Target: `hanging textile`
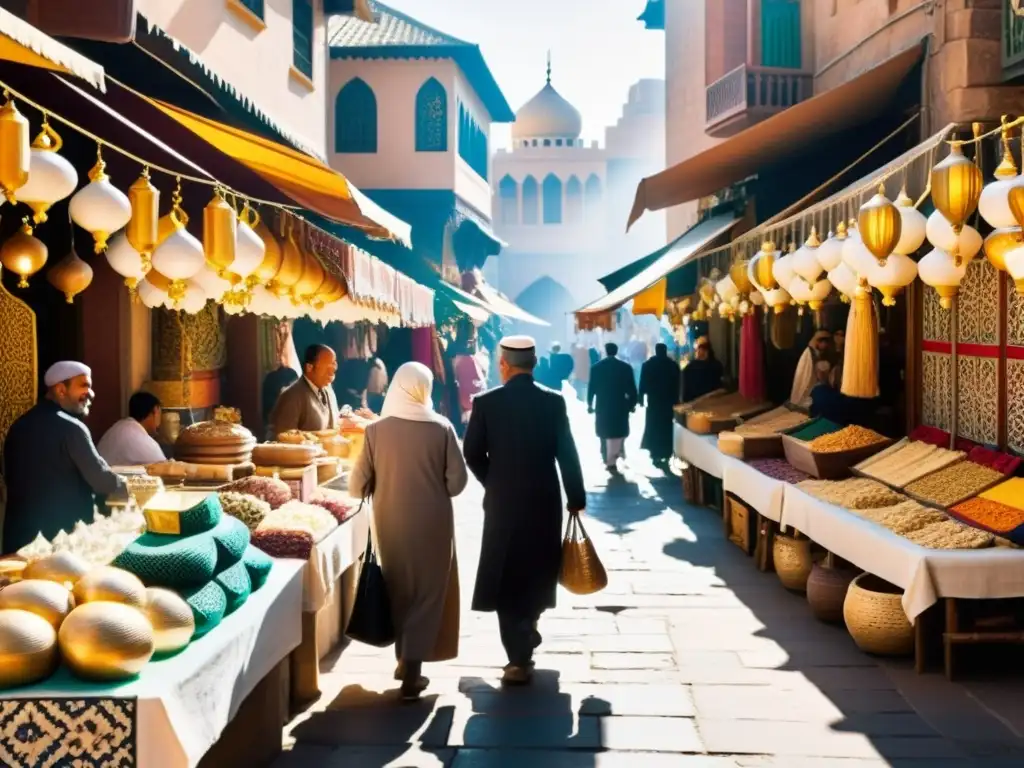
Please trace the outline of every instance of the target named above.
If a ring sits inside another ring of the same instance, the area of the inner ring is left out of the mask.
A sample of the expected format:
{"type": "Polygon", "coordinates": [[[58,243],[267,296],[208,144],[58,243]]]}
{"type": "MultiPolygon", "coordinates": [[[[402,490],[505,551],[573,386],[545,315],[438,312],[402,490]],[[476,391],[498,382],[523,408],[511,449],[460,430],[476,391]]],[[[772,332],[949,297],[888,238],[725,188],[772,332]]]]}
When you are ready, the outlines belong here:
{"type": "Polygon", "coordinates": [[[433,370],[433,348],[432,341],[434,334],[434,330],[433,326],[413,328],[411,332],[412,342],[412,359],[425,365],[433,370]]]}
{"type": "Polygon", "coordinates": [[[765,364],[765,352],[761,330],[760,309],[755,308],[754,312],[743,317],[741,331],[739,373],[739,392],[745,399],[757,402],[763,401],[766,397],[765,364]]]}

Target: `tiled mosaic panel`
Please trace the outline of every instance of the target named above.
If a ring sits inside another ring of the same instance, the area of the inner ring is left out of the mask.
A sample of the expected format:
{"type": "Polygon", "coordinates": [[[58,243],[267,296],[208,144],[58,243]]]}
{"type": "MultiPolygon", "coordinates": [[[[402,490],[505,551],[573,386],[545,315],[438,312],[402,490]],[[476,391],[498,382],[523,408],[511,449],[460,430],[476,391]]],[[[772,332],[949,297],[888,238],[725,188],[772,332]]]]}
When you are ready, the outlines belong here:
{"type": "Polygon", "coordinates": [[[999,324],[999,283],[1002,273],[997,270],[984,258],[972,260],[961,286],[959,301],[959,341],[963,343],[984,344],[996,345],[1000,343],[999,324]]]}
{"type": "Polygon", "coordinates": [[[998,359],[964,356],[959,358],[959,376],[958,431],[961,436],[984,444],[996,444],[998,440],[998,359]]]}
{"type": "Polygon", "coordinates": [[[1024,346],[1024,298],[1017,291],[1011,279],[1007,276],[1008,287],[1007,294],[1007,344],[1014,346],[1024,346]]]}
{"type": "Polygon", "coordinates": [[[1024,360],[1007,360],[1007,440],[1010,448],[1019,453],[1024,453],[1024,360]]]}
{"type": "Polygon", "coordinates": [[[926,352],[922,352],[923,381],[922,416],[924,424],[946,430],[952,429],[952,394],[951,359],[949,355],[926,352]]]}
{"type": "Polygon", "coordinates": [[[950,322],[951,312],[940,307],[938,295],[935,290],[929,287],[925,287],[923,305],[923,339],[934,341],[950,341],[950,322]]]}

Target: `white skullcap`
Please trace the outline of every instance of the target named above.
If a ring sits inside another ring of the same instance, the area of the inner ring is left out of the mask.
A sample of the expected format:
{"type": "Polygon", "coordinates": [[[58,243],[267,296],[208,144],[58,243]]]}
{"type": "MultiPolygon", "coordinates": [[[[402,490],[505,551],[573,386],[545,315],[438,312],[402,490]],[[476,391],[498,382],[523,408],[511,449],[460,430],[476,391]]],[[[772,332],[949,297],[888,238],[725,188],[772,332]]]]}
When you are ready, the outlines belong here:
{"type": "Polygon", "coordinates": [[[48,387],[52,387],[59,383],[63,382],[82,375],[91,376],[91,369],[87,366],[80,362],[74,361],[61,361],[54,364],[48,368],[44,375],[44,384],[48,387]]]}
{"type": "Polygon", "coordinates": [[[535,349],[536,343],[532,337],[524,335],[516,335],[514,336],[507,336],[501,339],[500,346],[504,349],[516,351],[526,351],[535,349]]]}

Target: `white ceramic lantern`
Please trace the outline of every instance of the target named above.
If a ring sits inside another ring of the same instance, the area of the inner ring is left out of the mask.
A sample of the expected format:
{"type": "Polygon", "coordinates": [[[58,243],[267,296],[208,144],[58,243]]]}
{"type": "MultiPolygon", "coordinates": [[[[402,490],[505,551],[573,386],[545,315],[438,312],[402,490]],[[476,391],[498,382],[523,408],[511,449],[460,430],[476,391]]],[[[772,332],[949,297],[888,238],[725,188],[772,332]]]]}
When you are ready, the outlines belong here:
{"type": "Polygon", "coordinates": [[[809,285],[813,285],[818,279],[824,270],[817,253],[822,244],[818,238],[816,229],[812,227],[810,235],[805,242],[791,257],[791,265],[792,271],[809,285]]]}
{"type": "Polygon", "coordinates": [[[876,263],[867,274],[868,283],[873,287],[878,289],[883,295],[883,306],[895,306],[895,296],[902,292],[906,286],[910,285],[917,276],[918,272],[917,264],[907,256],[893,252],[887,259],[884,267],[876,263]]]}
{"type": "Polygon", "coordinates": [[[155,287],[148,281],[144,279],[137,284],[137,293],[140,300],[146,307],[152,309],[169,305],[169,298],[166,292],[155,287]]]}
{"type": "Polygon", "coordinates": [[[960,285],[966,273],[968,265],[968,261],[963,261],[958,265],[953,257],[947,252],[939,248],[935,248],[923,257],[918,264],[918,273],[922,281],[936,290],[940,298],[940,305],[945,309],[951,308],[953,299],[958,293],[960,285]]]}
{"type": "Polygon", "coordinates": [[[44,119],[41,131],[32,144],[30,155],[28,180],[17,192],[18,201],[28,205],[34,211],[34,221],[38,224],[46,221],[48,208],[73,193],[78,183],[78,176],[73,165],[59,153],[63,143],[61,138],[44,119]]]}
{"type": "Polygon", "coordinates": [[[816,311],[820,309],[831,291],[832,285],[826,278],[810,283],[798,275],[790,284],[790,293],[795,302],[807,304],[812,311],[816,311]]]}
{"type": "Polygon", "coordinates": [[[894,254],[909,255],[915,253],[925,242],[927,220],[923,214],[915,208],[913,202],[903,189],[895,202],[896,207],[902,221],[900,238],[894,249],[894,254]]]}
{"type": "Polygon", "coordinates": [[[131,245],[128,241],[126,234],[122,233],[112,239],[105,253],[105,257],[108,263],[115,272],[124,278],[126,286],[131,290],[135,289],[138,284],[146,275],[146,271],[142,257],[131,245]]]}
{"type": "Polygon", "coordinates": [[[207,296],[201,285],[196,280],[190,280],[186,282],[186,288],[185,293],[178,305],[179,308],[188,314],[196,314],[204,309],[207,301],[207,296]]]}
{"type": "Polygon", "coordinates": [[[849,300],[855,296],[858,282],[857,277],[853,270],[845,262],[839,264],[836,268],[828,272],[828,279],[832,286],[834,286],[844,299],[849,300]]]}
{"type": "Polygon", "coordinates": [[[69,203],[70,216],[76,224],[90,233],[94,238],[96,254],[101,253],[106,249],[109,238],[127,224],[131,217],[131,205],[128,197],[113,185],[105,172],[105,164],[98,150],[96,163],[89,173],[90,183],[74,194],[69,203]]]}
{"type": "Polygon", "coordinates": [[[841,223],[838,228],[836,234],[829,233],[828,237],[814,252],[817,260],[825,272],[830,272],[842,263],[842,248],[847,236],[845,223],[841,223]]]}
{"type": "Polygon", "coordinates": [[[185,282],[196,276],[205,265],[206,261],[202,244],[186,230],[179,208],[175,207],[170,214],[175,228],[154,251],[152,258],[152,267],[171,280],[171,287],[168,291],[168,295],[175,304],[183,298],[186,290],[185,282]]]}

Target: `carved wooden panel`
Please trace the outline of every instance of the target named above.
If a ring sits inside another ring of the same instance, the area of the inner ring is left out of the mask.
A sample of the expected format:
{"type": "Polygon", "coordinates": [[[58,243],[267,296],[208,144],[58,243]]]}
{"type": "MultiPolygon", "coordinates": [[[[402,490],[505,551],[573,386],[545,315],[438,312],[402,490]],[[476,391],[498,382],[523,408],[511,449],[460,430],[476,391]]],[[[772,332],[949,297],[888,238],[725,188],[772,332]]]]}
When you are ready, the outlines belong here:
{"type": "Polygon", "coordinates": [[[965,343],[995,345],[1000,343],[999,324],[1000,311],[999,300],[999,282],[1003,273],[999,272],[985,258],[972,260],[961,286],[959,300],[959,341],[965,343]]]}
{"type": "Polygon", "coordinates": [[[940,308],[938,295],[934,289],[925,287],[924,291],[923,308],[923,331],[922,336],[924,340],[937,341],[950,341],[950,311],[940,308]]]}
{"type": "Polygon", "coordinates": [[[927,351],[922,353],[922,394],[922,418],[924,424],[947,430],[952,429],[952,393],[951,356],[927,351]]]}
{"type": "Polygon", "coordinates": [[[1017,292],[1012,282],[1007,276],[1008,287],[1007,294],[1007,345],[1018,346],[1024,347],[1024,297],[1017,292]]]}
{"type": "Polygon", "coordinates": [[[163,309],[154,310],[152,328],[153,356],[152,367],[153,379],[160,381],[179,381],[186,369],[193,371],[209,371],[223,368],[226,361],[226,335],[219,307],[210,301],[203,310],[194,315],[163,309]],[[182,338],[183,329],[190,343],[185,351],[191,358],[190,362],[183,359],[182,338]]]}
{"type": "Polygon", "coordinates": [[[34,312],[27,304],[10,293],[0,282],[0,394],[0,477],[3,469],[3,443],[13,422],[36,403],[38,391],[38,364],[36,320],[34,312]]]}
{"type": "Polygon", "coordinates": [[[1007,440],[1009,448],[1024,455],[1024,360],[1010,359],[1007,363],[1007,440]]]}
{"type": "Polygon", "coordinates": [[[958,431],[961,436],[980,443],[993,444],[998,443],[998,423],[999,419],[998,398],[999,393],[998,378],[998,360],[994,358],[964,356],[959,359],[959,376],[958,431]]]}

